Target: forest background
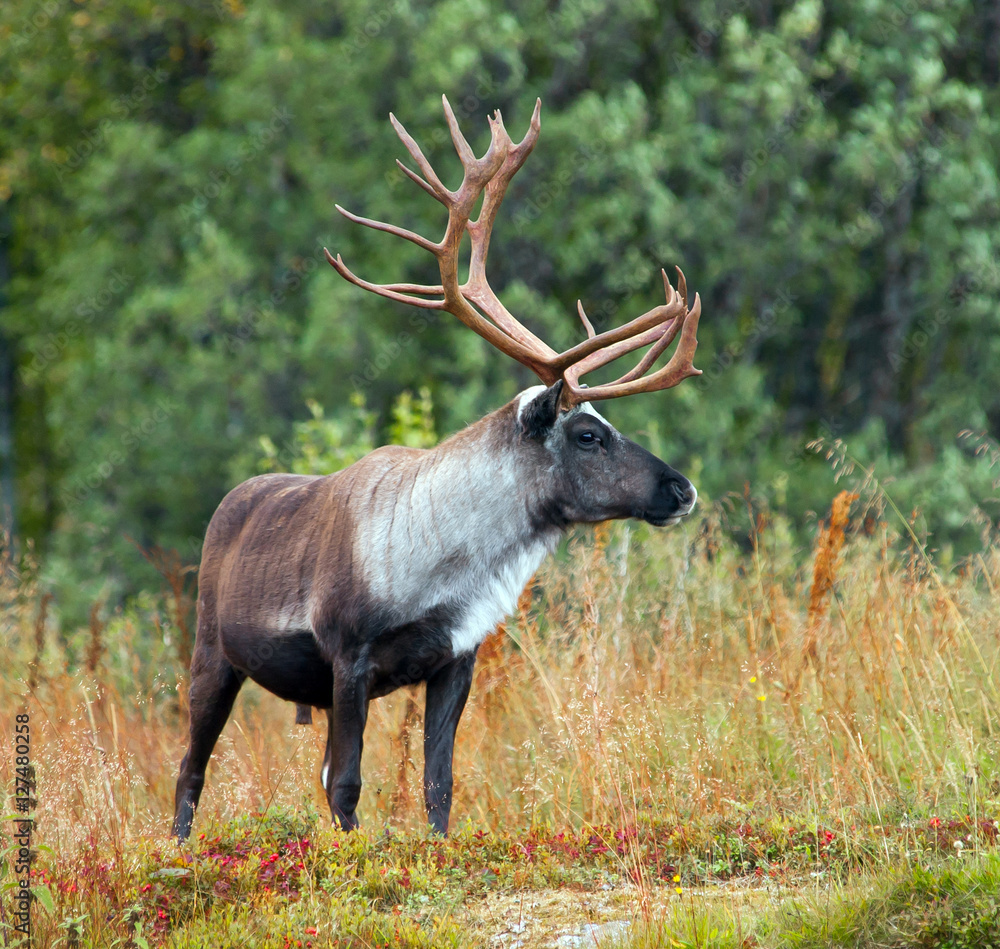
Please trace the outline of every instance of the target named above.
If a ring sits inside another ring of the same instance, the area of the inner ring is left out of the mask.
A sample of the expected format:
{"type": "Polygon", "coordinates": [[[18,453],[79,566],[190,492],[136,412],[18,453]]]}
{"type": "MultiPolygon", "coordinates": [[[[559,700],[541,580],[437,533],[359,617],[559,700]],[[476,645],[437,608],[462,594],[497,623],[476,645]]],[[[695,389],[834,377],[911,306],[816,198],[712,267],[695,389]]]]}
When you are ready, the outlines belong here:
{"type": "Polygon", "coordinates": [[[6,530],[38,566],[55,615],[71,625],[162,582],[136,547],[172,550],[193,566],[209,516],[230,487],[261,470],[336,465],[395,435],[424,442],[458,430],[535,380],[448,316],[414,312],[346,285],[322,259],[325,245],[369,280],[429,280],[434,264],[416,247],[347,223],[333,205],[437,235],[442,209],[394,169],[403,151],[386,117],[391,109],[423,146],[449,186],[459,173],[439,103],[446,92],[477,152],[489,141],[486,114],[499,107],[515,140],[524,132],[536,97],[543,99],[541,142],[511,187],[492,246],[491,281],[514,314],[560,349],[579,339],[578,297],[599,331],[630,319],[659,301],[659,268],[680,265],[705,303],[697,361],[705,374],[675,390],[611,404],[610,419],[692,477],[706,505],[734,503],[747,492],[805,533],[837,490],[829,460],[808,447],[818,439],[875,472],[945,567],[977,548],[999,514],[987,447],[1000,432],[1000,7],[985,0],[715,0],[711,2],[407,0],[192,2],[24,0],[0,6],[0,504],[6,530]]]}

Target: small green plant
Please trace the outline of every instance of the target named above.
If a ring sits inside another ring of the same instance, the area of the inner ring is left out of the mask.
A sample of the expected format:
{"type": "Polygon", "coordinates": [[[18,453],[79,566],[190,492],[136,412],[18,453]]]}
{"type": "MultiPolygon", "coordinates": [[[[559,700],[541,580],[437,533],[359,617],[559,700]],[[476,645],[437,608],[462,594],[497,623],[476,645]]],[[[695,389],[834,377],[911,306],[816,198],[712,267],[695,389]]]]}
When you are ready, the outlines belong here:
{"type": "Polygon", "coordinates": [[[430,448],[438,442],[435,430],[434,409],[429,387],[422,386],[415,397],[408,391],[403,391],[396,399],[391,410],[391,422],[389,428],[390,443],[415,448],[430,448]]]}
{"type": "Polygon", "coordinates": [[[323,407],[313,399],[306,402],[312,418],[294,423],[291,438],[283,450],[279,450],[269,436],[261,436],[259,444],[263,453],[258,462],[260,472],[289,471],[296,474],[319,475],[329,474],[352,464],[376,447],[376,414],[367,409],[363,395],[357,392],[351,395],[350,408],[338,417],[327,417],[323,407]]]}
{"type": "MultiPolygon", "coordinates": [[[[287,471],[295,474],[326,475],[350,466],[378,446],[377,413],[368,408],[363,393],[356,392],[351,395],[349,408],[332,418],[316,400],[306,402],[311,418],[293,423],[292,436],[282,449],[268,436],[260,436],[259,443],[262,454],[257,461],[257,469],[263,473],[287,471]]],[[[422,387],[415,398],[409,391],[403,391],[392,404],[388,432],[388,444],[425,449],[437,443],[433,404],[429,388],[422,387]]]]}
{"type": "Polygon", "coordinates": [[[85,929],[85,925],[88,919],[88,914],[82,915],[71,915],[58,924],[58,929],[65,934],[62,938],[67,949],[74,949],[79,946],[83,937],[85,929]]]}

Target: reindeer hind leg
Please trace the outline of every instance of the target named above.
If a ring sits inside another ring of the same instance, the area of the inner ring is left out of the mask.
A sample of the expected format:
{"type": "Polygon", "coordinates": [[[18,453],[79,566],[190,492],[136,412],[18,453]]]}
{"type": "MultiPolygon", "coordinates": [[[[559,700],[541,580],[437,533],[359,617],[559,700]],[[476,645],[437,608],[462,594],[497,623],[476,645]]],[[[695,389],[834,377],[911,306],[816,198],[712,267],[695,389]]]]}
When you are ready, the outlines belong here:
{"type": "Polygon", "coordinates": [[[237,672],[222,655],[216,638],[213,646],[196,652],[192,666],[192,679],[190,691],[190,746],[182,761],[175,794],[175,812],[172,832],[181,842],[188,837],[204,783],[207,764],[230,713],[245,676],[237,672]]]}

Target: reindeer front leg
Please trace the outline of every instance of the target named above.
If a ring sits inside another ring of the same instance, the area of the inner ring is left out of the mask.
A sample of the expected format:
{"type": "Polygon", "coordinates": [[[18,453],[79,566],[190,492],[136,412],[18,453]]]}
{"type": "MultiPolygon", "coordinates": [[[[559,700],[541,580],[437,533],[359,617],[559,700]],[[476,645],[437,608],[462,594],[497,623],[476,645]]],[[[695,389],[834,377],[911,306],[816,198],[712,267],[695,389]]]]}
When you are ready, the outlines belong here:
{"type": "Polygon", "coordinates": [[[471,688],[475,658],[475,651],[455,659],[427,680],[426,695],[424,748],[425,763],[424,778],[425,802],[429,821],[436,832],[447,834],[452,800],[453,779],[452,769],[455,734],[471,688]]]}
{"type": "Polygon", "coordinates": [[[357,663],[346,659],[335,664],[332,708],[329,714],[328,760],[329,772],[324,775],[327,794],[333,820],[346,830],[355,829],[359,824],[355,814],[362,787],[361,772],[361,760],[363,745],[363,736],[369,706],[367,677],[358,673],[357,663]]]}

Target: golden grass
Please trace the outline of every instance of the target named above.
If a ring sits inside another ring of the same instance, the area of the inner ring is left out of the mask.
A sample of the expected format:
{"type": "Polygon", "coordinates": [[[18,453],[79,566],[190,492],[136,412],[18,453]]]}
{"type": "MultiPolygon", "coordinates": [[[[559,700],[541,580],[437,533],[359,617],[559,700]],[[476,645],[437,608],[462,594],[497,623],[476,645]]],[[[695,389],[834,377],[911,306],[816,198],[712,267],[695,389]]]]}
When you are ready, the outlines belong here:
{"type": "MultiPolygon", "coordinates": [[[[486,827],[615,822],[622,813],[667,814],[686,819],[789,812],[843,815],[886,809],[919,813],[940,809],[981,812],[995,805],[998,751],[997,686],[1000,555],[988,549],[952,576],[941,579],[920,559],[895,547],[885,525],[843,541],[844,513],[821,530],[815,570],[799,567],[778,523],[758,533],[749,559],[725,541],[712,521],[668,534],[620,524],[574,535],[563,556],[544,565],[509,626],[484,643],[473,693],[458,734],[455,819],[486,827]],[[831,546],[829,530],[841,530],[841,541],[831,546]]],[[[163,834],[167,826],[177,765],[185,747],[184,666],[176,654],[177,630],[170,606],[151,603],[100,619],[67,641],[45,596],[8,589],[0,725],[10,733],[14,714],[27,708],[32,718],[34,760],[38,770],[40,839],[60,848],[74,841],[163,834]],[[47,624],[42,650],[39,617],[47,624]]],[[[325,738],[325,718],[310,727],[294,726],[293,708],[251,684],[246,686],[211,763],[198,826],[306,795],[322,806],[317,774],[325,738]]],[[[361,812],[367,823],[421,825],[419,707],[405,691],[374,703],[367,735],[361,812]]]]}

